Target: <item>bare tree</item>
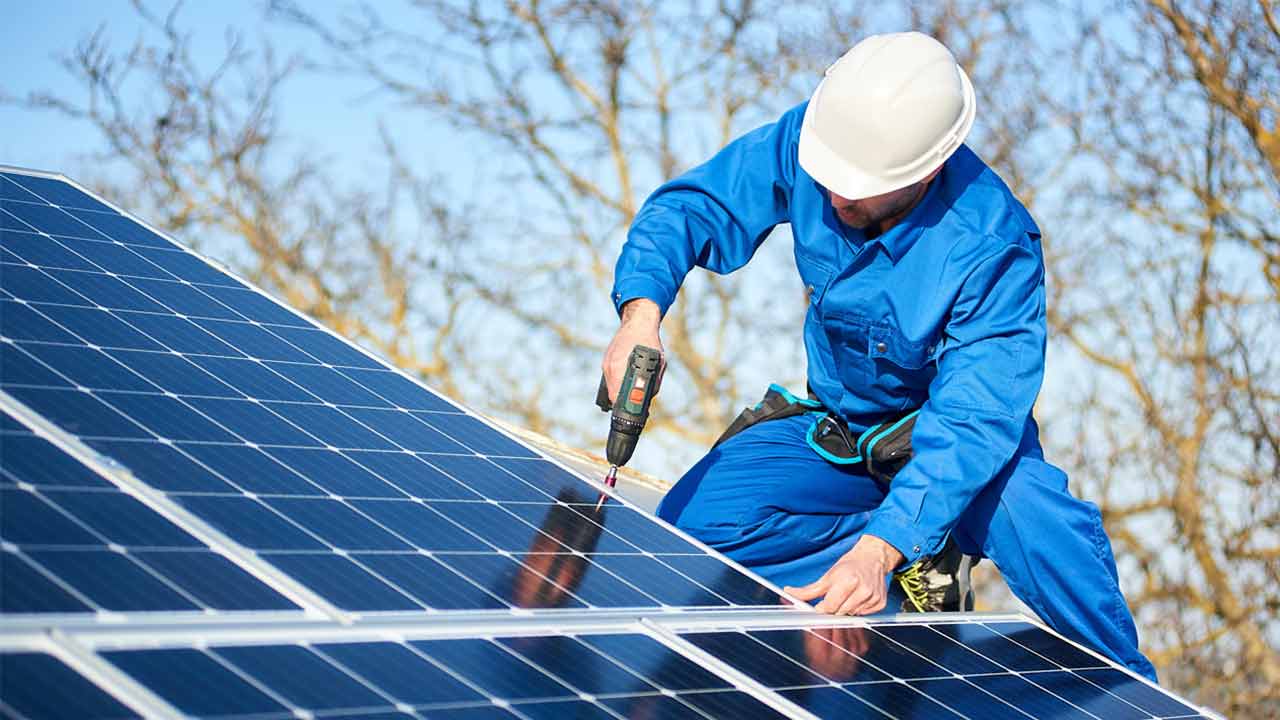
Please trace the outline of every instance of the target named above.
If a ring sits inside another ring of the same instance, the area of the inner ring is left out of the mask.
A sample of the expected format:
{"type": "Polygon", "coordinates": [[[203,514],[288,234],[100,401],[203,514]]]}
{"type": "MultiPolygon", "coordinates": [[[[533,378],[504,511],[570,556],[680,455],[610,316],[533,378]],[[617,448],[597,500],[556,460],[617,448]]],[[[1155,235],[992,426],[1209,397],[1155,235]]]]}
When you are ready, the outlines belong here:
{"type": "Polygon", "coordinates": [[[1086,490],[1102,507],[1151,657],[1173,686],[1236,717],[1272,717],[1280,696],[1280,582],[1280,496],[1280,363],[1280,296],[1276,296],[1276,240],[1280,222],[1275,130],[1280,98],[1280,40],[1269,3],[1175,3],[1153,0],[1138,8],[1121,7],[1081,35],[1078,95],[1069,99],[1079,157],[1073,203],[1063,209],[1076,220],[1075,247],[1059,246],[1058,276],[1068,288],[1051,308],[1054,332],[1086,363],[1095,391],[1073,402],[1072,414],[1081,419],[1074,437],[1086,490]]]}

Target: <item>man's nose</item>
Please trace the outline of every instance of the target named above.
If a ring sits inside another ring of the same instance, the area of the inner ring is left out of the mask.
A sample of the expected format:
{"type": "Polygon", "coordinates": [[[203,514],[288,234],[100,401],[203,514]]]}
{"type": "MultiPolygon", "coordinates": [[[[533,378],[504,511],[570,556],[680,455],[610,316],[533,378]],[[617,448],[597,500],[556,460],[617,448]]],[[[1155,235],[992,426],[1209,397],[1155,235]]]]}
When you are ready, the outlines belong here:
{"type": "Polygon", "coordinates": [[[837,209],[844,209],[852,205],[855,201],[838,195],[833,192],[829,192],[830,202],[833,207],[837,209]]]}

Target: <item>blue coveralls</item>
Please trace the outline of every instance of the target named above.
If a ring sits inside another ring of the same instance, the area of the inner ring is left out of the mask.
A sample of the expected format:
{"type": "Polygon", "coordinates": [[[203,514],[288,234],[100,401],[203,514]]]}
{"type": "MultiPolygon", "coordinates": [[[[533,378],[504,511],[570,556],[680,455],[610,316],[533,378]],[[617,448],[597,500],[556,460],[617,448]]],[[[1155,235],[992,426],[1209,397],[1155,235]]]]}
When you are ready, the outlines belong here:
{"type": "Polygon", "coordinates": [[[613,300],[618,308],[633,298],[650,298],[666,312],[686,275],[696,265],[723,274],[742,267],[776,224],[791,223],[796,263],[810,299],[804,329],[809,387],[825,406],[839,413],[855,433],[903,408],[921,408],[912,436],[915,457],[898,473],[887,493],[865,474],[823,460],[805,444],[806,416],[755,424],[708,454],[664,498],[659,515],[777,584],[799,586],[814,582],[866,532],[896,546],[908,564],[939,549],[949,532],[970,555],[980,552],[997,564],[1012,591],[1055,629],[1154,679],[1154,669],[1137,648],[1136,629],[1118,585],[1114,558],[1096,506],[1071,496],[1064,472],[1045,462],[1031,411],[1042,380],[1046,338],[1043,264],[1037,224],[998,176],[964,145],[948,160],[918,206],[891,230],[871,240],[835,217],[826,191],[797,164],[797,146],[805,104],[731,143],[709,161],[658,188],[637,214],[616,267],[613,300]]]}

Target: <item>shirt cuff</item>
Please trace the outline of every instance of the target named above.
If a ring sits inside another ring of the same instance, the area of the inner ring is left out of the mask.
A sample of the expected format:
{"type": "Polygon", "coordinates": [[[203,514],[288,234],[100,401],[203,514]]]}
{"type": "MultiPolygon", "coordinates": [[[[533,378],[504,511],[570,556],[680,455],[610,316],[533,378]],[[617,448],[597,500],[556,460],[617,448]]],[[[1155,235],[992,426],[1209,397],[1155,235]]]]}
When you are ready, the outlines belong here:
{"type": "Polygon", "coordinates": [[[898,550],[905,557],[900,569],[908,566],[920,558],[933,552],[940,541],[930,541],[926,534],[907,517],[894,509],[883,506],[874,512],[863,532],[864,535],[873,535],[887,542],[898,550]]]}
{"type": "Polygon", "coordinates": [[[613,288],[612,299],[616,310],[620,315],[623,304],[633,299],[640,298],[649,299],[656,303],[664,316],[674,300],[675,292],[649,277],[636,276],[616,281],[613,288]]]}

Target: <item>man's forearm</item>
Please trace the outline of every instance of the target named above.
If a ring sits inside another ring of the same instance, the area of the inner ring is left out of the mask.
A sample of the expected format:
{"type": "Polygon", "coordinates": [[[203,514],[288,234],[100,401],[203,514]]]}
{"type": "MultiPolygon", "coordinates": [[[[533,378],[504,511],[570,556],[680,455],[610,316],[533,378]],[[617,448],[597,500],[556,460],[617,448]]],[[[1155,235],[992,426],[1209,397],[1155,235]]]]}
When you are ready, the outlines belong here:
{"type": "Polygon", "coordinates": [[[621,313],[621,322],[625,324],[633,322],[643,322],[647,324],[651,323],[655,328],[660,324],[662,317],[662,312],[658,304],[647,298],[634,298],[623,305],[621,313]]]}

